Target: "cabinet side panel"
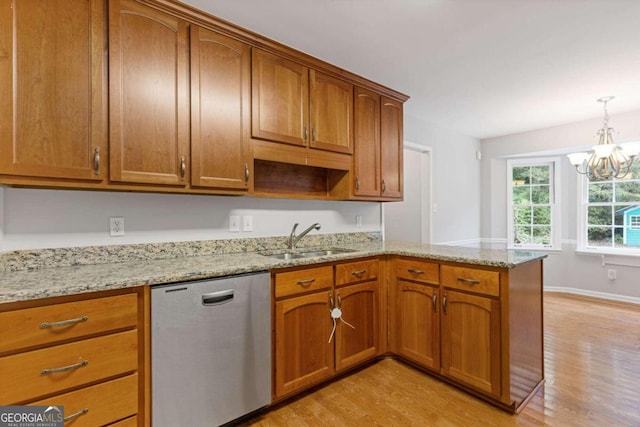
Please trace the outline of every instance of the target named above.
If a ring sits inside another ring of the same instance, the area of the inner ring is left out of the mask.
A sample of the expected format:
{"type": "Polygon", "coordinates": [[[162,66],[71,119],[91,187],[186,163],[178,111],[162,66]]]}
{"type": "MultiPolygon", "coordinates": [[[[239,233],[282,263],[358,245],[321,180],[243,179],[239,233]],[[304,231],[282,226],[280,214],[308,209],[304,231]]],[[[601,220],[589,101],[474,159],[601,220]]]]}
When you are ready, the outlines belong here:
{"type": "Polygon", "coordinates": [[[509,301],[510,379],[511,401],[515,402],[517,407],[529,395],[543,378],[543,325],[542,274],[542,261],[536,261],[519,266],[509,272],[509,301]]]}

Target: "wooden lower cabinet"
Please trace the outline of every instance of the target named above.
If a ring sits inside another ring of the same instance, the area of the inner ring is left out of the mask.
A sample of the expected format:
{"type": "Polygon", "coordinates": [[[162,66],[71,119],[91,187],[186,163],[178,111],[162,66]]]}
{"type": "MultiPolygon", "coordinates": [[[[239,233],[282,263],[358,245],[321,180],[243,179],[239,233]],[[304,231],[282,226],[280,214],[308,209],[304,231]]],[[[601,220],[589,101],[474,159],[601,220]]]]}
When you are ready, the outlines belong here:
{"type": "Polygon", "coordinates": [[[335,290],[337,303],[341,310],[343,322],[337,319],[335,343],[335,363],[336,371],[340,372],[373,358],[378,354],[378,313],[377,292],[378,284],[376,280],[349,286],[335,290]]]}
{"type": "Polygon", "coordinates": [[[398,354],[417,363],[429,369],[436,370],[440,369],[440,315],[438,293],[438,287],[398,280],[397,287],[398,325],[397,330],[398,354]]]}
{"type": "Polygon", "coordinates": [[[332,323],[330,316],[330,298],[331,292],[323,291],[275,302],[275,393],[277,397],[281,397],[331,377],[334,373],[334,357],[333,343],[328,341],[331,335],[332,323]]]}
{"type": "Polygon", "coordinates": [[[501,379],[500,302],[491,298],[445,290],[442,297],[442,318],[441,341],[442,373],[446,376],[462,382],[500,399],[501,388],[500,379],[501,379]]]}
{"type": "Polygon", "coordinates": [[[350,262],[320,267],[291,269],[273,274],[274,293],[274,400],[278,400],[331,378],[337,374],[373,359],[379,354],[378,259],[369,259],[364,261],[350,262]],[[339,308],[342,316],[334,320],[331,314],[333,310],[339,308]]]}
{"type": "Polygon", "coordinates": [[[538,260],[510,268],[489,267],[447,262],[436,262],[414,258],[396,257],[389,260],[392,266],[389,287],[390,348],[393,353],[511,412],[519,412],[543,380],[542,281],[542,261],[538,260]]]}
{"type": "Polygon", "coordinates": [[[149,394],[148,389],[149,346],[147,330],[149,310],[148,286],[137,288],[0,304],[0,323],[7,326],[0,341],[0,375],[2,382],[0,389],[0,405],[64,406],[66,419],[71,426],[119,425],[148,425],[149,394]]]}

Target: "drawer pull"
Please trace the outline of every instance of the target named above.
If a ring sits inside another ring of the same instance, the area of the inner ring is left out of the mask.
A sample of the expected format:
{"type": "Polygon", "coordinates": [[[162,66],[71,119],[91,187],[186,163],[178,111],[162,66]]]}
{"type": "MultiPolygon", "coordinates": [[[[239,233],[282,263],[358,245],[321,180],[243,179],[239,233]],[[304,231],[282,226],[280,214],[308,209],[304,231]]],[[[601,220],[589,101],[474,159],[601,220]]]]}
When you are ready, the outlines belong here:
{"type": "Polygon", "coordinates": [[[442,302],[442,306],[443,314],[447,315],[446,306],[447,296],[445,293],[443,296],[442,302]]]}
{"type": "Polygon", "coordinates": [[[413,269],[408,269],[408,272],[413,274],[417,274],[419,275],[424,274],[424,272],[423,270],[413,269]]]}
{"type": "Polygon", "coordinates": [[[44,322],[40,324],[40,329],[44,329],[52,327],[58,327],[67,326],[83,322],[87,322],[88,318],[87,316],[82,316],[84,317],[55,322],[44,322]]]}
{"type": "Polygon", "coordinates": [[[57,373],[64,372],[76,369],[82,367],[87,366],[89,362],[87,361],[89,360],[85,360],[74,364],[58,368],[43,369],[41,372],[41,375],[45,375],[53,373],[57,373]]]}
{"type": "Polygon", "coordinates": [[[74,419],[89,412],[89,408],[85,408],[73,414],[63,418],[63,422],[65,422],[65,423],[74,419]]]}
{"type": "Polygon", "coordinates": [[[366,273],[368,271],[365,269],[362,270],[354,271],[353,270],[352,275],[356,276],[360,276],[366,273]]]}
{"type": "Polygon", "coordinates": [[[476,285],[481,283],[480,280],[470,279],[458,277],[457,280],[465,284],[472,285],[476,285]]]}
{"type": "Polygon", "coordinates": [[[432,298],[432,300],[433,312],[437,312],[437,292],[434,292],[432,298]]]}
{"type": "Polygon", "coordinates": [[[297,281],[297,284],[305,288],[310,286],[311,284],[315,282],[315,278],[310,279],[297,281]]]}

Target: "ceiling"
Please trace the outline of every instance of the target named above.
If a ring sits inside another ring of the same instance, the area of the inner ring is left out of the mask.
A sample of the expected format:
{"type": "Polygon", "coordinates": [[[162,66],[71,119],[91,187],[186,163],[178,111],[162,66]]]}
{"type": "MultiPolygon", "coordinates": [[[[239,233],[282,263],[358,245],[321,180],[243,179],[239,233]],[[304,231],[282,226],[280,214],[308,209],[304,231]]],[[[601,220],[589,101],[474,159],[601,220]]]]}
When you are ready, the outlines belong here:
{"type": "Polygon", "coordinates": [[[187,0],[186,2],[209,13],[412,96],[405,106],[405,114],[456,132],[481,139],[553,126],[602,116],[602,106],[595,99],[609,95],[617,96],[607,107],[612,114],[640,109],[640,1],[636,0],[187,0]]]}

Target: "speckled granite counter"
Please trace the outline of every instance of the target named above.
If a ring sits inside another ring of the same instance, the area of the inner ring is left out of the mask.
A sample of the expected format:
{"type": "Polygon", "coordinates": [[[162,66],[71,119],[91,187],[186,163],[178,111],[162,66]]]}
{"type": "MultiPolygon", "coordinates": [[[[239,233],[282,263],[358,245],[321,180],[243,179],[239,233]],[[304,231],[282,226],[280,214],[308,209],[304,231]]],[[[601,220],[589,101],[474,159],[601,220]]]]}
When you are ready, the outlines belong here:
{"type": "Polygon", "coordinates": [[[311,247],[338,247],[355,251],[351,252],[320,257],[285,260],[270,258],[260,253],[284,251],[286,238],[229,240],[213,243],[193,242],[166,244],[116,246],[49,250],[20,251],[3,255],[3,270],[0,274],[0,303],[4,303],[121,288],[195,280],[275,269],[280,268],[388,254],[409,256],[506,268],[510,268],[547,256],[538,252],[514,251],[381,241],[376,233],[355,233],[348,235],[315,236],[309,239],[307,249],[311,247]],[[211,251],[211,244],[217,249],[211,251]],[[105,251],[112,253],[105,256],[105,251]]]}

